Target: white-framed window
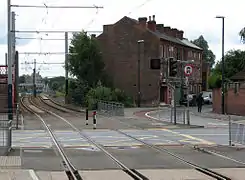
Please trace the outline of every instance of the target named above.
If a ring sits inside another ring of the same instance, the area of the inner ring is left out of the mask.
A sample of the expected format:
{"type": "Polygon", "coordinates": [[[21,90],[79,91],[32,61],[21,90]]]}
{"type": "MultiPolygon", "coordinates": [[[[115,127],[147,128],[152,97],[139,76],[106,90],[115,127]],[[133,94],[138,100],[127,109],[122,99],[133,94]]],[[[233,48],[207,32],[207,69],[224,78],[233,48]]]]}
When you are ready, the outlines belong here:
{"type": "Polygon", "coordinates": [[[193,52],[193,57],[196,58],[196,54],[197,53],[193,52]]]}
{"type": "Polygon", "coordinates": [[[160,58],[164,57],[164,49],[163,45],[160,45],[159,48],[159,56],[160,58]]]}

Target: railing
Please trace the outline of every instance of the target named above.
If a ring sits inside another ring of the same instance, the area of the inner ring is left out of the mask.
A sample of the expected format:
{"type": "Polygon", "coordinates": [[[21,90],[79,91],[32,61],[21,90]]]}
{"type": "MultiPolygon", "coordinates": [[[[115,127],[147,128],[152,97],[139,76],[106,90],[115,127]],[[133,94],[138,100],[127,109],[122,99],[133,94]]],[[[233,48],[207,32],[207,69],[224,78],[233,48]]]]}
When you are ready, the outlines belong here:
{"type": "Polygon", "coordinates": [[[7,153],[10,149],[12,144],[12,120],[8,120],[4,117],[6,116],[1,116],[5,118],[1,118],[0,123],[0,138],[1,136],[0,141],[0,154],[3,155],[7,153]]]}
{"type": "Polygon", "coordinates": [[[124,116],[124,104],[116,102],[107,101],[103,101],[99,100],[97,102],[97,110],[100,114],[101,113],[113,116],[124,116]]]}
{"type": "Polygon", "coordinates": [[[229,132],[230,131],[229,133],[230,137],[230,141],[236,143],[243,145],[245,145],[245,124],[238,123],[232,122],[230,124],[229,132]]]}

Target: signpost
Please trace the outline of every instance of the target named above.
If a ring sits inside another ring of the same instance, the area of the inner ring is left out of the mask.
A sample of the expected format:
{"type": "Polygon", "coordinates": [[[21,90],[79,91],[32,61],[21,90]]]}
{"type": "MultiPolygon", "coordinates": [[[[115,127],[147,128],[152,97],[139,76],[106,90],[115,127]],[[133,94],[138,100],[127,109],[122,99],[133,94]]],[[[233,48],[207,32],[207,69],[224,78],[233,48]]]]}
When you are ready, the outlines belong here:
{"type": "Polygon", "coordinates": [[[185,81],[187,88],[187,124],[190,125],[190,120],[189,105],[189,78],[187,77],[191,76],[192,72],[193,72],[193,68],[191,64],[186,64],[188,65],[185,65],[184,69],[184,73],[186,77],[186,81],[185,81]]]}

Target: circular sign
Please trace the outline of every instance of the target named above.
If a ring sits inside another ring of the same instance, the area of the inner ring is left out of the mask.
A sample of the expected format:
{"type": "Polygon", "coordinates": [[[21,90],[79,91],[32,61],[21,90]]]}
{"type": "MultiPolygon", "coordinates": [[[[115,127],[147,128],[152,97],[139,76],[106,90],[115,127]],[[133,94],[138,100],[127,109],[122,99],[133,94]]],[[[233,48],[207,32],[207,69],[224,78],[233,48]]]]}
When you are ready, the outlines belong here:
{"type": "Polygon", "coordinates": [[[184,67],[184,72],[186,76],[190,76],[192,74],[193,70],[193,69],[192,65],[189,64],[184,67]]]}

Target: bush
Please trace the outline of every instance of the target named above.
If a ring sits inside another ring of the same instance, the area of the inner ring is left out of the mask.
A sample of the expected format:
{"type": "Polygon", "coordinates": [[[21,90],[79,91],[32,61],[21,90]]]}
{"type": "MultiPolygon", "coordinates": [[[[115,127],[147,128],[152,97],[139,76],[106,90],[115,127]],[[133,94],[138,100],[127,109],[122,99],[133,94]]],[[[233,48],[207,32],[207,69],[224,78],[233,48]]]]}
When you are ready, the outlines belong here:
{"type": "Polygon", "coordinates": [[[89,91],[86,96],[86,103],[88,108],[90,109],[94,109],[97,107],[95,107],[97,103],[98,100],[111,101],[119,102],[124,104],[125,107],[132,107],[133,105],[133,99],[125,95],[125,93],[119,89],[113,89],[106,87],[102,86],[98,86],[98,87],[89,90],[89,91]]]}
{"type": "Polygon", "coordinates": [[[219,74],[214,73],[214,74],[211,75],[208,80],[209,88],[211,89],[216,88],[220,88],[221,87],[222,79],[221,75],[219,74]]]}

